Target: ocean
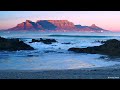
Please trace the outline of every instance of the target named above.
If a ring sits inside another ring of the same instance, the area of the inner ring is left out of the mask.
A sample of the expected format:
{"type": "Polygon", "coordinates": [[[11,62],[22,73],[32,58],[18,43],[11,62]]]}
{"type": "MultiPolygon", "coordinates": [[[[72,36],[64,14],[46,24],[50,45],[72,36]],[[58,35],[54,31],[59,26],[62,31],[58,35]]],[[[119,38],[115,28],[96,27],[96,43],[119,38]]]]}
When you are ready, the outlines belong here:
{"type": "Polygon", "coordinates": [[[101,43],[96,41],[104,41],[110,39],[116,39],[120,40],[120,33],[116,32],[104,32],[100,33],[90,32],[49,32],[31,31],[0,31],[0,36],[6,38],[18,38],[34,48],[36,49],[34,50],[30,50],[12,51],[0,51],[0,70],[53,70],[72,69],[90,68],[103,67],[117,65],[119,65],[120,63],[120,58],[99,58],[106,55],[95,54],[79,53],[75,53],[67,50],[72,47],[81,47],[83,48],[88,47],[97,46],[101,45],[101,43]],[[45,44],[40,42],[28,43],[33,39],[38,39],[40,38],[49,38],[56,39],[58,42],[51,44],[45,44]]]}

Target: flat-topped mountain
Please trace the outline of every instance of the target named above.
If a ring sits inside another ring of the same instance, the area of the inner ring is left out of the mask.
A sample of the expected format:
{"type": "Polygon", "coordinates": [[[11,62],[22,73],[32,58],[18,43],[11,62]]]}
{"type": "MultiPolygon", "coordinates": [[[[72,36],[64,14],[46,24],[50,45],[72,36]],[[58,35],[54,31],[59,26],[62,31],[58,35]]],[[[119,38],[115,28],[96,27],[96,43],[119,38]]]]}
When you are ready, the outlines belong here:
{"type": "Polygon", "coordinates": [[[74,29],[75,27],[75,25],[71,22],[70,22],[67,20],[38,20],[37,22],[33,22],[29,20],[26,20],[26,21],[19,24],[15,27],[8,29],[11,30],[49,30],[64,29],[74,29]]]}
{"type": "Polygon", "coordinates": [[[70,22],[67,20],[48,20],[48,21],[58,27],[56,28],[59,29],[74,29],[75,27],[75,25],[71,22],[70,22]]]}
{"type": "Polygon", "coordinates": [[[98,31],[102,32],[100,31],[107,31],[99,27],[94,24],[93,24],[90,26],[85,26],[77,25],[73,25],[75,24],[67,20],[38,20],[35,22],[30,21],[32,20],[26,20],[26,21],[21,23],[14,27],[7,30],[52,30],[56,31],[54,30],[59,31],[65,30],[68,31],[91,31],[100,32],[98,31]]]}

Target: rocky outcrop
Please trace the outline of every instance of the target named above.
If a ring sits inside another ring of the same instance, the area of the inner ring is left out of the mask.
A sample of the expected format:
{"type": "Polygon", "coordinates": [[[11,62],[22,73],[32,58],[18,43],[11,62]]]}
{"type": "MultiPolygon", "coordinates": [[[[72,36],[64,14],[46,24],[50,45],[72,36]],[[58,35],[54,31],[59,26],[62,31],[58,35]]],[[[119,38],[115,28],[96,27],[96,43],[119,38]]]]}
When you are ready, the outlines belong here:
{"type": "Polygon", "coordinates": [[[68,51],[73,51],[77,53],[84,53],[97,54],[103,54],[113,56],[120,56],[120,41],[115,39],[113,39],[105,41],[103,45],[91,47],[83,48],[78,48],[72,47],[74,48],[69,48],[68,51]]]}
{"type": "Polygon", "coordinates": [[[51,44],[55,42],[58,42],[54,39],[44,39],[40,38],[39,40],[33,39],[32,38],[32,42],[29,43],[37,42],[41,42],[45,44],[51,44]]]}
{"type": "Polygon", "coordinates": [[[2,37],[0,37],[0,50],[7,51],[11,51],[24,50],[34,50],[34,48],[26,44],[22,41],[21,41],[18,39],[6,39],[2,37]]]}

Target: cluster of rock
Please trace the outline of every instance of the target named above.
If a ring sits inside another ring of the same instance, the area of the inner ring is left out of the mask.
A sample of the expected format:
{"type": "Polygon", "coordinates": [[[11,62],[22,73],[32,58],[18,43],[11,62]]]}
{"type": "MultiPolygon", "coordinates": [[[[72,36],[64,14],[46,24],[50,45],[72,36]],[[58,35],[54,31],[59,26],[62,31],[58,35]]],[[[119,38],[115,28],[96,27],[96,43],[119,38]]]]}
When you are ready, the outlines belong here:
{"type": "MultiPolygon", "coordinates": [[[[2,37],[0,37],[0,51],[13,51],[26,50],[34,50],[34,48],[29,45],[28,45],[22,41],[18,40],[20,39],[15,38],[11,39],[7,39],[2,37]]],[[[40,38],[39,40],[33,39],[32,38],[32,42],[29,43],[37,42],[41,42],[45,44],[51,44],[55,42],[58,42],[54,39],[44,39],[40,38]]]]}
{"type": "Polygon", "coordinates": [[[111,39],[103,42],[101,43],[105,43],[103,45],[91,47],[83,48],[78,48],[72,47],[74,48],[69,48],[68,51],[73,51],[77,53],[84,53],[97,54],[101,54],[113,56],[120,56],[120,41],[115,39],[111,39]]]}
{"type": "Polygon", "coordinates": [[[39,40],[37,39],[32,39],[32,42],[29,43],[37,42],[41,42],[45,44],[51,44],[55,42],[58,42],[54,39],[44,39],[40,38],[39,40]]]}
{"type": "MultiPolygon", "coordinates": [[[[77,53],[83,53],[98,54],[102,54],[112,56],[120,56],[120,41],[115,39],[112,39],[108,40],[103,42],[102,41],[103,45],[91,47],[83,48],[77,48],[73,47],[68,49],[68,51],[73,51],[77,53]]],[[[21,41],[18,39],[5,39],[7,38],[0,37],[0,50],[10,51],[25,50],[34,50],[34,48],[28,45],[22,41],[21,41]]],[[[35,39],[32,39],[32,42],[29,43],[37,42],[41,42],[45,44],[51,44],[55,42],[58,42],[54,39],[44,39],[40,38],[39,40],[35,39]]],[[[71,44],[69,43],[64,43],[67,44],[71,44]]]]}
{"type": "Polygon", "coordinates": [[[24,50],[34,50],[34,48],[28,45],[22,41],[21,41],[18,39],[8,39],[1,37],[0,38],[0,50],[11,51],[24,50]]]}

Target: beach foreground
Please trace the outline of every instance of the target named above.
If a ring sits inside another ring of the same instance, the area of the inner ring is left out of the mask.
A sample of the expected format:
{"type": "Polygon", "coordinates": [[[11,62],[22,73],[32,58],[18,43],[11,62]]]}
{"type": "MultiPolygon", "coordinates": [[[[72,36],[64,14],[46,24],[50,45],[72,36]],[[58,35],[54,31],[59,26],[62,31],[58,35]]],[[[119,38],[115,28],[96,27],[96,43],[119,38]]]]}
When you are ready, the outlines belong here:
{"type": "Polygon", "coordinates": [[[32,32],[26,32],[18,31],[16,32],[0,32],[2,38],[1,39],[1,50],[9,50],[7,51],[0,51],[0,79],[119,79],[120,73],[120,63],[119,52],[120,42],[117,40],[120,40],[120,33],[88,33],[57,33],[43,33],[31,31],[32,32]],[[84,52],[76,53],[72,51],[69,51],[69,48],[76,48],[80,50],[82,49],[80,48],[86,48],[89,47],[95,47],[86,49],[87,51],[83,53],[84,52]],[[19,49],[18,47],[19,46],[15,44],[21,42],[26,46],[26,44],[34,48],[34,50],[23,48],[21,50],[21,44],[19,49]],[[102,44],[106,41],[110,39],[115,39],[111,41],[113,42],[112,43],[102,44]],[[113,50],[114,52],[115,57],[106,57],[106,55],[113,55],[113,50]],[[10,46],[13,46],[13,41],[15,42],[14,46],[18,46],[15,48],[10,46]],[[8,38],[6,39],[3,38],[8,38]]]}
{"type": "Polygon", "coordinates": [[[68,70],[0,70],[0,79],[119,79],[120,75],[120,66],[113,66],[111,67],[105,67],[90,69],[91,68],[84,69],[68,70]]]}

